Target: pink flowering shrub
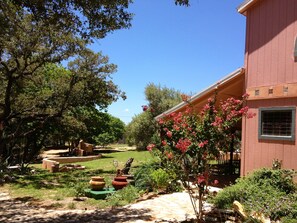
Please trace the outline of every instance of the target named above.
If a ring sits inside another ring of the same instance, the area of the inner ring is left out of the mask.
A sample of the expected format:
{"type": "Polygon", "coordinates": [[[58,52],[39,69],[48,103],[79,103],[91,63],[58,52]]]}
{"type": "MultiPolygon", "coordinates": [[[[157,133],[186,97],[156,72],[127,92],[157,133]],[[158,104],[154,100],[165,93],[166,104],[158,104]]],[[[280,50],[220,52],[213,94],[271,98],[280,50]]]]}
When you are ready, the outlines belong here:
{"type": "MultiPolygon", "coordinates": [[[[166,117],[158,121],[160,132],[160,145],[149,144],[148,149],[158,155],[164,167],[174,170],[179,179],[188,190],[191,198],[195,200],[192,191],[195,186],[199,196],[199,210],[194,209],[199,220],[202,216],[202,198],[204,195],[208,184],[210,171],[209,166],[209,161],[219,157],[219,149],[228,147],[230,143],[230,139],[234,139],[236,128],[243,117],[251,118],[255,115],[248,112],[248,107],[245,106],[248,95],[243,95],[242,99],[229,98],[216,104],[215,98],[210,98],[201,111],[197,112],[189,105],[185,112],[172,113],[166,117]],[[192,187],[188,183],[191,182],[192,187]]],[[[219,183],[215,180],[214,184],[219,183]]]]}

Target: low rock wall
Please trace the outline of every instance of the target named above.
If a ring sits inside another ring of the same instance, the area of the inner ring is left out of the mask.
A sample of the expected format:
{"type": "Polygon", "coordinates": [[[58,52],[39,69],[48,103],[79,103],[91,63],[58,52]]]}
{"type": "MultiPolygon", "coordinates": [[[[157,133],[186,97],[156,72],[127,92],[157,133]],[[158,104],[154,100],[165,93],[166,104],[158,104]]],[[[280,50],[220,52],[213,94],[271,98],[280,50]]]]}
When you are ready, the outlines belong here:
{"type": "Polygon", "coordinates": [[[59,171],[59,167],[60,163],[69,163],[80,162],[89,161],[101,158],[102,156],[103,155],[98,155],[96,156],[78,157],[60,157],[48,158],[44,158],[42,162],[42,168],[49,170],[51,172],[57,172],[59,171]]]}

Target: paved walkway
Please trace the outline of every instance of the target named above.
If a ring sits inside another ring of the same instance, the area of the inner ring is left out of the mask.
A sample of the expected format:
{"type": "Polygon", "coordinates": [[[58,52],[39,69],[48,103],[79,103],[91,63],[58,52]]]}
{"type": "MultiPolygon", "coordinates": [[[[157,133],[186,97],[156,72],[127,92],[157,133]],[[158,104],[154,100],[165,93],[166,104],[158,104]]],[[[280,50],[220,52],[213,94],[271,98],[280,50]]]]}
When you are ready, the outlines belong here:
{"type": "Polygon", "coordinates": [[[7,193],[0,193],[0,222],[18,223],[20,222],[37,223],[57,223],[61,222],[66,223],[81,223],[85,222],[92,223],[126,223],[130,222],[141,223],[154,223],[177,222],[181,222],[195,217],[188,193],[183,192],[164,195],[116,209],[102,210],[49,210],[36,206],[32,206],[24,199],[11,199],[7,193]]]}

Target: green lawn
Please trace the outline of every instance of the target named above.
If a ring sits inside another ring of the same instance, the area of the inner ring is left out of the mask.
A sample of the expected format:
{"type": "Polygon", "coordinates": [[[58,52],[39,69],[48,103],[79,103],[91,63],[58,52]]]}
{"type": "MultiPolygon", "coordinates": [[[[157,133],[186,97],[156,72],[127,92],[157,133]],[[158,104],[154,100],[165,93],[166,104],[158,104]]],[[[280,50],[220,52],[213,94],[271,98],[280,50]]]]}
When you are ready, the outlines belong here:
{"type": "Polygon", "coordinates": [[[118,168],[122,169],[129,158],[134,158],[130,172],[131,174],[139,164],[152,160],[153,158],[148,151],[128,151],[124,152],[116,152],[105,154],[100,159],[86,162],[79,162],[78,164],[85,166],[86,170],[76,170],[64,173],[51,173],[46,170],[41,169],[41,164],[35,164],[30,167],[35,168],[35,173],[18,176],[16,183],[8,184],[4,187],[9,191],[12,197],[28,197],[32,200],[50,204],[54,207],[69,207],[69,198],[71,201],[71,207],[79,207],[83,208],[85,206],[94,208],[103,208],[110,205],[106,201],[89,199],[83,202],[73,203],[73,198],[85,189],[89,187],[89,183],[91,176],[104,176],[107,186],[111,186],[111,182],[115,175],[116,169],[114,165],[114,161],[118,161],[118,168]]]}
{"type": "Polygon", "coordinates": [[[113,171],[117,171],[114,165],[114,161],[117,161],[119,170],[120,169],[122,169],[129,158],[134,158],[134,160],[131,166],[132,170],[131,171],[140,164],[151,160],[152,158],[151,154],[147,151],[128,151],[124,152],[117,152],[105,154],[103,154],[102,158],[96,160],[84,162],[82,162],[76,163],[84,166],[88,169],[99,170],[109,173],[113,171]]]}

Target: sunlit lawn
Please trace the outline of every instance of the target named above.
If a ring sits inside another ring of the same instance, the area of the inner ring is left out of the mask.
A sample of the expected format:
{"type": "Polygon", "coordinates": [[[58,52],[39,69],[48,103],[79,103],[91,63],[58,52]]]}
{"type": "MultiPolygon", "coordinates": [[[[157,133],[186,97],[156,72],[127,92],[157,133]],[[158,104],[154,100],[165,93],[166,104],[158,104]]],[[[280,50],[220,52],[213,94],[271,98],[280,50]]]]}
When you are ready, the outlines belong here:
{"type": "Polygon", "coordinates": [[[104,153],[101,159],[94,160],[92,161],[82,162],[76,163],[84,166],[88,169],[95,169],[100,170],[100,169],[106,172],[116,171],[116,166],[115,168],[114,163],[118,163],[118,168],[121,169],[125,166],[125,164],[129,158],[134,158],[134,160],[131,166],[133,172],[133,168],[137,167],[140,164],[148,161],[152,159],[153,159],[151,155],[148,151],[129,151],[125,152],[117,152],[105,154],[104,153]]]}
{"type": "MultiPolygon", "coordinates": [[[[89,183],[91,176],[104,176],[107,186],[111,186],[111,182],[116,172],[116,168],[122,169],[129,158],[134,158],[130,172],[132,175],[136,167],[142,163],[151,161],[154,158],[146,151],[127,151],[125,152],[116,152],[105,154],[103,154],[102,158],[96,160],[84,162],[79,162],[78,164],[85,166],[86,170],[78,170],[62,173],[51,173],[46,170],[41,169],[41,164],[35,164],[30,167],[35,168],[35,173],[26,175],[19,176],[16,183],[6,185],[5,188],[8,189],[13,197],[30,197],[34,200],[42,201],[49,200],[56,203],[60,203],[67,198],[75,197],[78,191],[89,187],[88,183],[89,183]],[[118,168],[113,164],[118,162],[118,168]]],[[[89,199],[84,202],[80,202],[80,207],[85,205],[99,208],[103,208],[109,205],[102,201],[98,201],[89,199]]],[[[58,206],[59,208],[59,204],[54,204],[58,206]]]]}

